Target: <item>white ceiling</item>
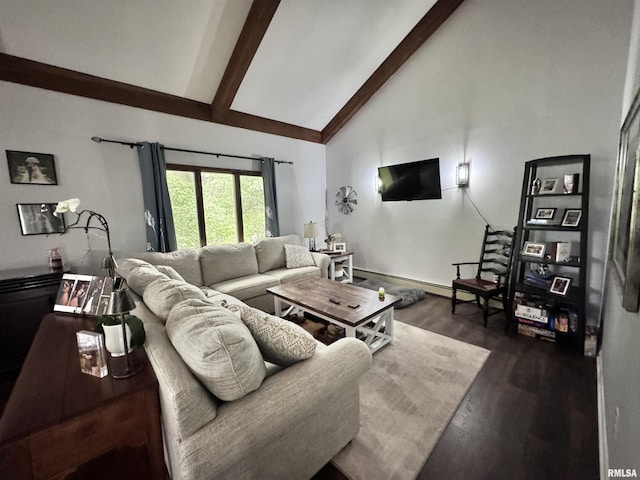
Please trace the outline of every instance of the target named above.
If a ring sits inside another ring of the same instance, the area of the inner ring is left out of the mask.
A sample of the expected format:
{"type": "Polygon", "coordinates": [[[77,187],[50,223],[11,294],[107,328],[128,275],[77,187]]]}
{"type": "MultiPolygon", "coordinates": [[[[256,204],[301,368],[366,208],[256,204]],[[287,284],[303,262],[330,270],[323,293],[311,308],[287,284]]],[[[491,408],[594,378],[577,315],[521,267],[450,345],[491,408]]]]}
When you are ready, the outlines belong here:
{"type": "MultiPolygon", "coordinates": [[[[0,52],[207,103],[212,102],[251,5],[250,0],[0,0],[0,52]]],[[[433,5],[436,0],[282,0],[232,103],[233,110],[318,130],[325,126],[433,5]]]]}

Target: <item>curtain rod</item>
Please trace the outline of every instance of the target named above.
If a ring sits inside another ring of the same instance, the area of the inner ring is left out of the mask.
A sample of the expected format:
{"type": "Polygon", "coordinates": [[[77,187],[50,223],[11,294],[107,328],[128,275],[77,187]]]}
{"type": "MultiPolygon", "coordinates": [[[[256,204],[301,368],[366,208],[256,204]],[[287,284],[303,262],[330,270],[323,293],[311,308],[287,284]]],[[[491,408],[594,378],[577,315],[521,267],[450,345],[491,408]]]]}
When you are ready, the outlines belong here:
{"type": "MultiPolygon", "coordinates": [[[[234,155],[221,153],[192,150],[162,146],[163,150],[197,154],[210,155],[218,157],[223,157],[245,159],[256,161],[262,161],[262,158],[234,155]]],[[[98,136],[94,136],[90,139],[98,143],[104,142],[109,143],[114,143],[131,147],[132,148],[144,145],[138,142],[127,142],[115,140],[104,139],[98,136]]],[[[293,161],[273,160],[277,164],[287,164],[294,165],[293,161]]]]}

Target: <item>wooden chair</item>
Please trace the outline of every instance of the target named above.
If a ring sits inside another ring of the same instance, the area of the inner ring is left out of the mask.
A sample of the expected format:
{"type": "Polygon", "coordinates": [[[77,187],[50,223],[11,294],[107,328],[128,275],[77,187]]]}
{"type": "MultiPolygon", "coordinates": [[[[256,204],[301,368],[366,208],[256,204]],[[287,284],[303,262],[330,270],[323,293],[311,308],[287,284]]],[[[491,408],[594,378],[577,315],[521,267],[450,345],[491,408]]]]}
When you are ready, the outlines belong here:
{"type": "Polygon", "coordinates": [[[506,329],[510,323],[511,310],[508,300],[508,285],[512,254],[512,247],[515,231],[492,230],[488,224],[485,228],[482,248],[479,262],[468,262],[452,263],[456,268],[456,278],[452,283],[452,313],[455,313],[456,304],[469,302],[457,300],[457,290],[469,292],[474,295],[477,306],[483,309],[483,316],[484,326],[487,326],[488,315],[499,312],[500,310],[489,311],[489,303],[491,299],[496,299],[501,301],[503,305],[503,310],[507,318],[506,329]],[[478,265],[476,277],[460,279],[460,265],[478,265]],[[483,305],[480,304],[480,296],[484,300],[483,305]],[[491,274],[493,274],[493,279],[486,279],[491,274]]]}

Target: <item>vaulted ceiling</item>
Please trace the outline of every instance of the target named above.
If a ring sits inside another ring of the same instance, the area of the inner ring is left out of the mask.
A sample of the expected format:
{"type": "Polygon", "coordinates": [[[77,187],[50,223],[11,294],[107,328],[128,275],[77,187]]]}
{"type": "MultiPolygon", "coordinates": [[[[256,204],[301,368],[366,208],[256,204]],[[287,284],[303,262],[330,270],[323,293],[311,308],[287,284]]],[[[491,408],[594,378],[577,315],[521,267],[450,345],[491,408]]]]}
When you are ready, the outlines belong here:
{"type": "Polygon", "coordinates": [[[0,79],[41,88],[177,115],[320,143],[327,143],[408,59],[449,17],[464,0],[104,0],[59,0],[48,2],[37,0],[0,0],[0,79]]]}

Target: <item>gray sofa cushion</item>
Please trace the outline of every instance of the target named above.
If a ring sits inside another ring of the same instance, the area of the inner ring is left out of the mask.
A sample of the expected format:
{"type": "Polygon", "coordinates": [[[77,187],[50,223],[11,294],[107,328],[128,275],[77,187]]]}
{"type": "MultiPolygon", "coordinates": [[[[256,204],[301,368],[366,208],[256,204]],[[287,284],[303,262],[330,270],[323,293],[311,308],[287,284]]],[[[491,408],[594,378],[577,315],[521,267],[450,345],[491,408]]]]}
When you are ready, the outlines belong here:
{"type": "Polygon", "coordinates": [[[316,351],[317,343],[311,334],[298,325],[281,318],[245,305],[230,304],[225,301],[215,302],[233,312],[239,312],[241,320],[246,324],[257,344],[265,360],[280,366],[289,366],[299,361],[312,357],[316,351]]]}
{"type": "Polygon", "coordinates": [[[265,365],[259,349],[248,328],[236,315],[224,308],[202,300],[187,300],[178,304],[172,309],[166,324],[167,333],[172,343],[193,374],[218,398],[225,401],[232,401],[243,397],[260,386],[265,377],[266,371],[265,365]]]}
{"type": "Polygon", "coordinates": [[[296,245],[300,245],[300,238],[296,235],[287,235],[285,236],[264,238],[254,243],[254,247],[259,269],[259,273],[263,273],[272,270],[285,267],[285,259],[284,244],[296,245]]]}
{"type": "Polygon", "coordinates": [[[117,266],[116,270],[117,274],[124,278],[130,288],[141,297],[145,289],[150,283],[156,280],[169,278],[154,266],[143,260],[132,258],[117,259],[117,266]]]}
{"type": "Polygon", "coordinates": [[[302,278],[312,278],[321,276],[320,268],[313,266],[303,267],[292,269],[285,268],[269,271],[266,275],[277,279],[282,284],[301,279],[302,278]]]}
{"type": "Polygon", "coordinates": [[[254,249],[252,245],[248,243],[237,243],[215,246],[211,246],[203,247],[200,251],[200,262],[204,285],[213,287],[213,285],[226,280],[252,275],[258,273],[258,265],[254,249]]]}
{"type": "Polygon", "coordinates": [[[166,265],[171,267],[177,271],[188,283],[198,286],[204,285],[202,275],[198,252],[191,249],[185,249],[167,253],[155,252],[142,252],[131,255],[146,261],[154,265],[166,265]]]}
{"type": "Polygon", "coordinates": [[[148,308],[161,320],[165,322],[168,318],[171,309],[179,302],[190,299],[198,299],[203,300],[207,297],[198,287],[178,280],[170,279],[164,275],[164,278],[155,280],[147,285],[143,293],[143,299],[148,308]]]}
{"type": "Polygon", "coordinates": [[[277,286],[279,283],[278,279],[271,276],[259,274],[255,274],[231,279],[211,285],[211,288],[219,292],[229,294],[241,300],[244,300],[266,294],[266,289],[273,286],[277,286]]]}
{"type": "Polygon", "coordinates": [[[170,266],[166,265],[156,265],[157,270],[162,273],[164,274],[171,279],[178,280],[185,282],[187,281],[175,270],[175,269],[170,266]]]}

